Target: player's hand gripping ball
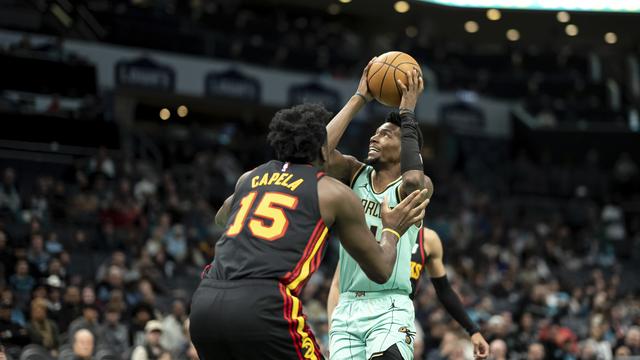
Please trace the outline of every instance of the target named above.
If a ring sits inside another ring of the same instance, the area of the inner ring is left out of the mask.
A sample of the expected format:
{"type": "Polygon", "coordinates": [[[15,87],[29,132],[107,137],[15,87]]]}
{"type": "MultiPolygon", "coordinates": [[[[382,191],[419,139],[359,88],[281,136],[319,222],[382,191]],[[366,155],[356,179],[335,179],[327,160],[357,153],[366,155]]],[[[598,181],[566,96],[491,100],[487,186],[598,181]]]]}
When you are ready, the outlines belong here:
{"type": "Polygon", "coordinates": [[[398,84],[397,80],[401,80],[404,85],[408,84],[408,73],[415,68],[422,77],[421,67],[414,58],[405,53],[397,51],[391,51],[383,54],[377,57],[368,69],[367,80],[367,85],[370,93],[375,99],[384,105],[397,108],[400,104],[402,96],[402,91],[398,84]]]}

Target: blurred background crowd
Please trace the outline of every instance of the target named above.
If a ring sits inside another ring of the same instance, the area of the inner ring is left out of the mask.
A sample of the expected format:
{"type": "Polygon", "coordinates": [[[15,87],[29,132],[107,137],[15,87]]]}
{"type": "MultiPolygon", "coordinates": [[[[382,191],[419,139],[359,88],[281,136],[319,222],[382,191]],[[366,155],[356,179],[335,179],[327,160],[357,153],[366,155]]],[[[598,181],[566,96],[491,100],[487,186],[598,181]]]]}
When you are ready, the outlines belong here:
{"type": "MultiPolygon", "coordinates": [[[[239,174],[271,158],[265,140],[268,122],[275,110],[299,99],[325,102],[334,111],[354,91],[361,68],[372,55],[398,49],[414,55],[430,76],[427,91],[417,112],[425,135],[424,170],[435,182],[435,194],[424,223],[442,237],[449,277],[473,319],[480,324],[495,359],[609,359],[640,355],[640,119],[639,42],[634,27],[639,15],[572,13],[566,23],[556,12],[506,11],[465,10],[409,2],[410,11],[400,12],[395,1],[385,1],[375,10],[358,1],[275,2],[207,0],[179,1],[165,0],[34,1],[0,0],[0,113],[3,123],[0,146],[0,343],[11,360],[36,354],[63,359],[197,359],[187,331],[190,295],[198,284],[201,269],[215,257],[214,245],[222,229],[213,224],[214,213],[233,189],[239,174]],[[568,20],[579,25],[583,39],[566,31],[568,20]],[[217,71],[212,74],[195,72],[200,66],[217,71]],[[601,37],[612,28],[616,37],[601,37]],[[506,29],[518,25],[517,36],[506,29]]],[[[471,342],[440,305],[425,275],[415,300],[417,325],[416,359],[470,359],[471,342]]],[[[312,277],[302,295],[308,320],[327,351],[326,298],[337,259],[337,241],[333,241],[317,274],[312,277]]],[[[339,149],[362,158],[368,139],[389,110],[372,103],[351,125],[339,149]]]]}

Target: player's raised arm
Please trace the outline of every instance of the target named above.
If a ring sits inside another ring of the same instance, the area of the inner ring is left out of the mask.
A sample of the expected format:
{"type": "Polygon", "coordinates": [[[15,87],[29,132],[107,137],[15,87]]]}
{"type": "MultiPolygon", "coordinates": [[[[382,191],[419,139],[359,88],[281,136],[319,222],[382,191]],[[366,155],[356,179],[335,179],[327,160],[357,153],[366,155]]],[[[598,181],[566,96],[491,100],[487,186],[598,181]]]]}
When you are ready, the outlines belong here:
{"type": "Polygon", "coordinates": [[[336,148],[347,127],[355,116],[364,106],[368,102],[372,100],[372,96],[368,90],[367,81],[368,70],[375,59],[375,56],[367,65],[364,69],[356,92],[348,101],[345,105],[332,119],[327,126],[327,143],[330,156],[328,169],[328,174],[340,180],[348,185],[352,177],[362,164],[355,157],[341,154],[336,148]]]}
{"type": "Polygon", "coordinates": [[[421,154],[422,140],[422,134],[414,112],[418,100],[424,89],[424,84],[421,73],[414,69],[407,75],[407,82],[405,85],[401,80],[397,80],[399,86],[402,92],[402,97],[399,109],[401,124],[401,151],[400,158],[402,178],[402,183],[400,192],[403,197],[416,190],[428,188],[427,179],[424,174],[421,154]]]}
{"type": "Polygon", "coordinates": [[[378,243],[366,224],[361,203],[349,188],[334,179],[325,177],[319,184],[321,210],[325,223],[332,223],[337,230],[340,240],[346,251],[356,260],[364,272],[371,280],[377,283],[385,283],[391,275],[395,264],[396,254],[396,245],[400,236],[414,223],[422,218],[428,201],[419,200],[426,196],[426,191],[412,193],[392,210],[384,202],[381,211],[381,215],[384,228],[380,242],[378,243]]]}

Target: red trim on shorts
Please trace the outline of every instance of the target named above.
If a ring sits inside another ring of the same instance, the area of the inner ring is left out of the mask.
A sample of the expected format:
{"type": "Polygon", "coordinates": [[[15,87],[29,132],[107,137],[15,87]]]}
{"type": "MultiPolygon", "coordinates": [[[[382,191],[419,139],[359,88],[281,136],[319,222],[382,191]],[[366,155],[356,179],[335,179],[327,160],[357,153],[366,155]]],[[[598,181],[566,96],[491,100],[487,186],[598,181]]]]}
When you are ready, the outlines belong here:
{"type": "Polygon", "coordinates": [[[301,350],[301,344],[296,335],[294,322],[291,317],[292,303],[291,299],[287,295],[283,284],[279,283],[278,286],[280,292],[283,298],[283,317],[287,322],[289,326],[289,333],[292,339],[293,345],[296,352],[299,360],[304,360],[301,350]]]}

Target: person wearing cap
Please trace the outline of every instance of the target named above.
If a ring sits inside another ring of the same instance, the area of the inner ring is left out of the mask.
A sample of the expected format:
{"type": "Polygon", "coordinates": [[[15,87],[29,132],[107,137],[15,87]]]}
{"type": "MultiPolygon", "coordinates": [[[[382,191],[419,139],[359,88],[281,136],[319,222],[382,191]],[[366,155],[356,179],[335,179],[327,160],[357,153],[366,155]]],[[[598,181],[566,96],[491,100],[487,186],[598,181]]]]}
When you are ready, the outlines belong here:
{"type": "Polygon", "coordinates": [[[160,343],[160,339],[163,331],[163,326],[161,322],[157,320],[149,320],[145,326],[145,341],[144,345],[140,345],[135,348],[132,353],[131,360],[147,360],[160,358],[162,354],[166,352],[160,343]]]}

